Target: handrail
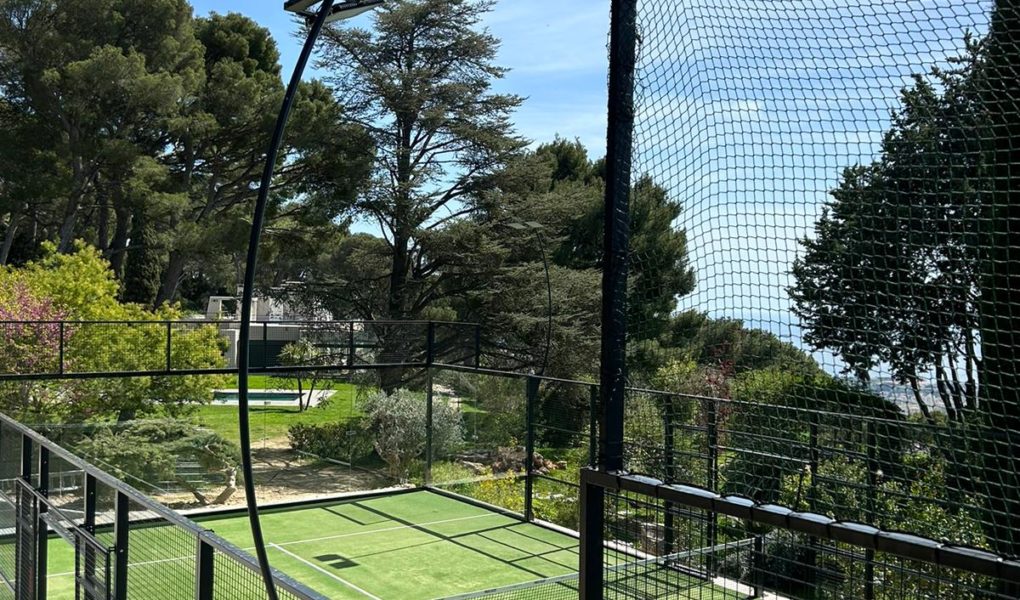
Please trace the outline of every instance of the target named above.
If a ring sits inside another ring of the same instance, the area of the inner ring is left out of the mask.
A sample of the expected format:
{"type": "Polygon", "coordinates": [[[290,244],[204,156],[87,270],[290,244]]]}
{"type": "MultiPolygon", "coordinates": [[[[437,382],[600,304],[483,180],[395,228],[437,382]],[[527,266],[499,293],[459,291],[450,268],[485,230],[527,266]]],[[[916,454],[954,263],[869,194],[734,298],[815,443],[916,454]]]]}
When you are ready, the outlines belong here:
{"type": "Polygon", "coordinates": [[[724,496],[700,487],[678,484],[668,484],[656,478],[624,472],[608,472],[591,469],[582,469],[582,485],[594,486],[613,492],[627,492],[649,497],[670,504],[690,507],[764,525],[774,526],[822,539],[839,542],[896,556],[997,578],[1006,581],[1020,581],[1020,561],[1008,559],[986,550],[942,542],[918,535],[884,529],[861,523],[837,520],[825,515],[808,512],[800,512],[781,505],[758,503],[748,498],[734,495],[724,496]]]}

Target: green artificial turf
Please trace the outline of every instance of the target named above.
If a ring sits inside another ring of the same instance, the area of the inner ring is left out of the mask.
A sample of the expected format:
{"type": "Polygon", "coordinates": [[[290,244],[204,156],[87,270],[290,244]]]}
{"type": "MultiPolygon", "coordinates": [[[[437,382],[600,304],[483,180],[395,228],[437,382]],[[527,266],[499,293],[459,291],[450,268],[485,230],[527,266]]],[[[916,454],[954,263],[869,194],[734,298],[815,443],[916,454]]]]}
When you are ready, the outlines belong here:
{"type": "MultiPolygon", "coordinates": [[[[423,491],[263,512],[262,521],[273,566],[331,599],[415,600],[446,597],[575,573],[578,562],[576,538],[431,492],[423,491]]],[[[136,527],[130,535],[128,597],[149,600],[189,597],[194,585],[194,540],[170,527],[136,527]]],[[[50,598],[70,600],[73,596],[73,548],[59,538],[50,541],[49,578],[50,598]]],[[[244,549],[252,546],[246,516],[234,514],[225,517],[199,519],[200,524],[244,549]]],[[[258,584],[253,574],[232,567],[227,560],[217,560],[217,584],[227,597],[249,597],[235,589],[228,593],[224,585],[258,584]]],[[[676,574],[670,580],[690,589],[692,598],[707,600],[735,596],[709,583],[676,574]]],[[[571,583],[557,585],[568,589],[571,583]]]]}

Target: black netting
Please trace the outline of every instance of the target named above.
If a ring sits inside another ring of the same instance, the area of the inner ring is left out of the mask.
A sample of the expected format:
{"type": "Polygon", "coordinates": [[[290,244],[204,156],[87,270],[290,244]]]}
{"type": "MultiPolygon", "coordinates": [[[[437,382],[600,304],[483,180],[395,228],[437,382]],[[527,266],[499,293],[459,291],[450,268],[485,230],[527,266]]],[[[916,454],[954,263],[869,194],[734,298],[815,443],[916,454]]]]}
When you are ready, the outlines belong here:
{"type": "MultiPolygon", "coordinates": [[[[606,395],[625,405],[622,429],[625,467],[670,482],[989,550],[1007,559],[1020,557],[1020,384],[1017,352],[1020,276],[1016,248],[1020,115],[1020,6],[1011,0],[954,2],[764,2],[619,0],[613,2],[608,199],[616,208],[603,222],[630,246],[626,269],[607,255],[608,279],[627,277],[604,298],[610,333],[626,330],[626,367],[621,369],[622,340],[609,336],[603,358],[604,378],[624,374],[633,389],[606,395]],[[631,185],[614,187],[613,173],[631,185]]],[[[711,558],[709,574],[786,596],[889,598],[1012,596],[1018,591],[1014,583],[814,539],[693,512],[687,528],[653,537],[668,549],[683,537],[692,548],[712,548],[744,538],[757,540],[752,563],[726,575],[717,569],[735,559],[711,558]]],[[[610,501],[607,536],[639,552],[666,555],[641,529],[670,530],[671,507],[630,495],[610,501]]],[[[642,590],[629,592],[607,576],[606,596],[654,597],[683,585],[642,576],[642,590]]],[[[614,437],[620,423],[610,404],[606,431],[614,437]]],[[[606,465],[615,468],[612,439],[606,465]]]]}

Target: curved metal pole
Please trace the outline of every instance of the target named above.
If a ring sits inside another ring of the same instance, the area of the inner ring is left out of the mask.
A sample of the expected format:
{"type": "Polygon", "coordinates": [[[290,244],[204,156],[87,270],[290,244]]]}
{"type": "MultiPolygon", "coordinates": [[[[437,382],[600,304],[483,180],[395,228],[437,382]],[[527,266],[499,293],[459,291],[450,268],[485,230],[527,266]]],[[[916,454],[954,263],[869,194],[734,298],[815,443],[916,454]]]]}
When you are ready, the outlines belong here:
{"type": "Polygon", "coordinates": [[[274,171],[287,122],[305,69],[317,40],[334,4],[334,0],[324,0],[314,20],[288,86],[267,154],[252,222],[241,301],[241,318],[237,357],[238,365],[238,419],[245,495],[252,536],[268,599],[279,600],[267,554],[259,517],[254,481],[251,452],[248,411],[249,357],[251,311],[259,244],[274,171]]]}

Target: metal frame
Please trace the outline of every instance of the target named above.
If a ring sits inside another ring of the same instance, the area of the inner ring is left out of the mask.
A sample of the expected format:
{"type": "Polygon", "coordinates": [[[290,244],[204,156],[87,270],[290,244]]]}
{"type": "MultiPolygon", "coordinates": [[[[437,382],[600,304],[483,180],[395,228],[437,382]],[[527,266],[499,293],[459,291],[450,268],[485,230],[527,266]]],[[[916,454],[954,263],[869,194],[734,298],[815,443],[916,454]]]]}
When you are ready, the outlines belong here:
{"type": "Polygon", "coordinates": [[[970,547],[958,546],[911,534],[885,530],[866,524],[837,520],[821,514],[795,511],[789,508],[772,504],[759,504],[741,496],[722,496],[706,489],[683,485],[668,484],[654,478],[622,472],[604,472],[586,468],[581,474],[585,487],[596,487],[609,492],[627,492],[642,495],[649,498],[732,517],[752,523],[776,527],[830,541],[845,543],[862,549],[885,553],[901,558],[958,569],[1007,581],[1020,581],[1020,561],[1006,560],[990,552],[970,547]]]}
{"type": "MultiPolygon", "coordinates": [[[[248,571],[256,575],[262,574],[258,562],[248,554],[227,541],[183,516],[151,499],[136,489],[52,442],[41,434],[0,413],[0,423],[5,433],[13,432],[22,437],[22,469],[27,464],[28,471],[21,471],[19,478],[32,485],[32,459],[35,445],[46,449],[50,460],[57,458],[85,473],[85,493],[86,511],[92,505],[92,515],[86,517],[82,527],[83,531],[91,534],[90,528],[95,530],[95,489],[99,484],[115,490],[118,496],[117,505],[124,503],[155,515],[160,521],[182,530],[248,571]]],[[[296,598],[303,600],[328,600],[324,596],[297,582],[280,572],[272,571],[276,584],[296,598]]],[[[133,522],[129,520],[122,523],[127,529],[144,526],[144,522],[133,522]]],[[[114,577],[120,577],[115,570],[114,577]]]]}
{"type": "MultiPolygon", "coordinates": [[[[0,326],[50,326],[59,328],[60,334],[57,361],[52,372],[13,373],[0,373],[0,381],[76,380],[102,378],[122,378],[143,376],[236,374],[238,368],[175,369],[173,365],[173,343],[175,327],[237,327],[240,331],[241,321],[162,320],[158,321],[0,321],[0,326]],[[140,326],[164,329],[164,357],[162,369],[127,371],[93,371],[77,372],[66,365],[66,342],[68,330],[89,326],[129,327],[140,326]]],[[[437,358],[435,340],[424,340],[419,359],[398,364],[369,363],[357,364],[356,353],[359,348],[377,348],[375,344],[358,343],[354,332],[357,326],[367,329],[373,327],[402,326],[413,327],[426,326],[432,330],[438,326],[463,328],[465,358],[480,366],[482,349],[480,324],[471,322],[368,320],[320,321],[292,320],[275,321],[254,321],[248,325],[250,330],[261,327],[263,347],[268,340],[268,326],[274,325],[307,327],[310,332],[334,332],[345,346],[342,361],[335,364],[321,364],[298,366],[279,366],[249,365],[249,373],[282,373],[318,370],[341,370],[391,368],[395,366],[424,367],[428,353],[437,358]]]]}

